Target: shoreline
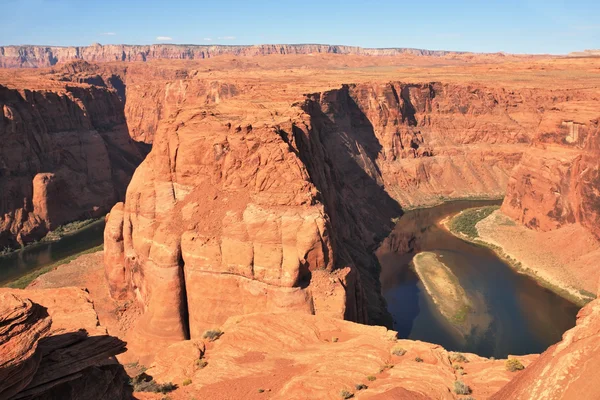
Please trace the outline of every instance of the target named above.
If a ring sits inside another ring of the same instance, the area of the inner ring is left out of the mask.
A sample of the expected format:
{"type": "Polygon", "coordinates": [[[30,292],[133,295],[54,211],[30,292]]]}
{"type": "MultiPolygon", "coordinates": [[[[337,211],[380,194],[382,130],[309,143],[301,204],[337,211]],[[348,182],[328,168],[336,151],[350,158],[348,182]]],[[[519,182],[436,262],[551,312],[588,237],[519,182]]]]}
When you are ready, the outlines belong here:
{"type": "Polygon", "coordinates": [[[42,238],[36,241],[31,242],[17,249],[12,249],[8,251],[5,249],[0,252],[0,258],[9,257],[20,252],[50,243],[58,242],[64,238],[81,232],[81,231],[97,224],[104,220],[105,216],[86,220],[76,221],[57,227],[55,230],[49,232],[42,238]],[[83,224],[74,229],[63,232],[64,229],[68,229],[69,226],[73,224],[83,224]]]}
{"type": "MultiPolygon", "coordinates": [[[[438,225],[456,237],[469,243],[489,249],[495,253],[497,257],[510,267],[515,272],[529,277],[542,287],[551,291],[557,295],[578,306],[582,307],[596,298],[590,295],[583,289],[570,286],[558,280],[553,280],[541,276],[537,270],[528,266],[524,266],[523,263],[516,258],[511,256],[501,245],[492,242],[480,237],[471,237],[461,232],[454,231],[451,226],[452,222],[466,211],[477,209],[481,209],[481,206],[476,208],[464,210],[454,215],[450,215],[439,221],[438,225]]],[[[491,217],[493,213],[475,223],[475,230],[478,223],[491,217]]]]}
{"type": "Polygon", "coordinates": [[[28,273],[16,279],[0,283],[0,287],[3,287],[17,289],[24,289],[31,284],[34,280],[43,275],[54,270],[63,265],[67,264],[83,255],[99,252],[104,250],[104,244],[90,248],[57,261],[49,265],[43,266],[37,269],[29,271],[28,273]]]}
{"type": "Polygon", "coordinates": [[[500,196],[469,196],[453,198],[441,198],[438,202],[429,204],[425,204],[412,207],[410,206],[405,206],[399,203],[402,208],[404,212],[435,208],[442,205],[456,202],[469,201],[499,201],[504,199],[505,195],[504,194],[500,196]]]}

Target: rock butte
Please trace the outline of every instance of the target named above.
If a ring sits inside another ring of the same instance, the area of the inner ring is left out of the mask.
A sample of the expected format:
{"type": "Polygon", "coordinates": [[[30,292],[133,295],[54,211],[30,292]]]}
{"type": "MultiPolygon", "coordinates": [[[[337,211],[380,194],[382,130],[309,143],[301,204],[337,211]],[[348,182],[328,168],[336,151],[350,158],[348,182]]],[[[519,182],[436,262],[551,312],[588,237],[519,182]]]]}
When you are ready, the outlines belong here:
{"type": "MultiPolygon", "coordinates": [[[[126,123],[121,147],[104,146],[113,170],[122,168],[124,157],[131,166],[144,155],[134,142],[152,143],[152,150],[134,173],[123,200],[114,206],[106,222],[104,259],[106,282],[102,279],[100,255],[84,256],[89,266],[78,271],[75,261],[69,283],[89,287],[101,322],[129,343],[122,360],[142,360],[159,381],[193,382],[176,390],[171,398],[260,398],[263,388],[275,398],[339,398],[341,389],[353,391],[358,398],[454,398],[453,381],[462,380],[472,388],[474,398],[593,398],[599,393],[589,377],[597,361],[597,300],[582,309],[577,327],[565,334],[564,340],[540,356],[524,356],[525,371],[514,375],[504,370],[504,360],[492,361],[471,354],[463,377],[454,369],[445,350],[436,345],[407,341],[396,343],[390,330],[342,321],[391,325],[379,288],[379,268],[373,252],[405,209],[461,198],[505,198],[502,211],[531,229],[545,231],[576,222],[598,237],[598,136],[600,61],[594,58],[568,59],[562,58],[403,52],[399,55],[286,54],[318,51],[297,48],[284,54],[248,58],[248,49],[200,61],[124,62],[92,64],[82,60],[42,70],[0,70],[0,81],[14,96],[23,109],[51,107],[21,93],[37,93],[69,99],[72,91],[82,94],[69,105],[25,118],[33,126],[50,126],[85,108],[89,123],[41,132],[74,132],[84,140],[126,123]],[[226,333],[216,343],[202,338],[204,330],[219,327],[226,333]],[[195,361],[202,353],[209,366],[196,369],[195,361]],[[408,351],[401,357],[390,354],[396,344],[408,351]],[[364,392],[353,389],[359,382],[370,386],[364,392]],[[365,381],[373,373],[376,381],[365,381]]],[[[25,202],[61,205],[77,196],[75,191],[62,201],[49,190],[32,192],[11,194],[2,203],[4,218],[28,222],[3,224],[3,237],[26,237],[38,226],[53,227],[53,218],[76,219],[76,214],[43,212],[25,202]]],[[[15,140],[14,150],[1,156],[14,161],[0,179],[20,175],[35,188],[36,175],[67,167],[78,173],[82,168],[58,157],[46,169],[17,162],[22,154],[46,154],[37,147],[15,140]]],[[[46,66],[47,55],[70,59],[68,50],[31,48],[17,64],[4,47],[1,60],[7,66],[46,66]]],[[[120,46],[93,46],[81,50],[85,60],[110,61],[120,46]]],[[[100,199],[107,208],[123,197],[108,174],[104,181],[113,183],[112,198],[99,191],[86,205],[100,199]]],[[[4,132],[8,137],[30,134],[13,116],[4,132]]],[[[180,48],[165,46],[146,50],[165,58],[174,58],[180,48]]],[[[34,282],[33,286],[46,287],[51,274],[34,282]]],[[[118,183],[128,184],[126,172],[118,183]]]]}

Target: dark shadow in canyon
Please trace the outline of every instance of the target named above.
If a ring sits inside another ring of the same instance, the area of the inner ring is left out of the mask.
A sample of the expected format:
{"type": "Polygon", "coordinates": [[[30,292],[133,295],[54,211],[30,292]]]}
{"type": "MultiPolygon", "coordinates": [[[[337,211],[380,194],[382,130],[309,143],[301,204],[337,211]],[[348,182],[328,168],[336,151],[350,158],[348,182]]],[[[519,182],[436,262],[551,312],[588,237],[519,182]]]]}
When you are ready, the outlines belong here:
{"type": "MultiPolygon", "coordinates": [[[[381,241],[390,233],[394,226],[393,219],[402,215],[403,211],[399,204],[385,192],[376,160],[382,147],[375,135],[373,125],[349,93],[349,88],[345,85],[341,89],[309,96],[301,107],[311,118],[311,127],[306,131],[299,126],[293,126],[293,141],[297,147],[299,157],[306,166],[311,179],[320,193],[320,198],[330,219],[333,251],[336,256],[335,267],[342,268],[348,265],[355,265],[360,273],[359,281],[364,291],[357,296],[365,296],[368,318],[347,316],[357,321],[392,327],[392,321],[381,293],[379,281],[380,266],[373,252],[381,241]]],[[[282,138],[289,140],[290,134],[282,132],[282,138]]]]}

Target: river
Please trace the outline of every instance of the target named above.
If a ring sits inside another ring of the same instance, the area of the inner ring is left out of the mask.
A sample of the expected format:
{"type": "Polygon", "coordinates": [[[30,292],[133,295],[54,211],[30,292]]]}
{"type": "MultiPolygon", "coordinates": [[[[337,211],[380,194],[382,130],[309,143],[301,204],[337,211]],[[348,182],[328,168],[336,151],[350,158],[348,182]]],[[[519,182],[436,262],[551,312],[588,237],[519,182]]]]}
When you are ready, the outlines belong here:
{"type": "Polygon", "coordinates": [[[85,250],[98,246],[103,243],[103,233],[105,224],[104,217],[99,220],[85,227],[54,242],[40,242],[29,246],[19,251],[0,257],[0,286],[1,286],[22,276],[85,250]]]}
{"type": "Polygon", "coordinates": [[[487,357],[506,358],[509,354],[518,355],[542,352],[561,339],[563,333],[574,326],[579,307],[537,284],[533,279],[518,273],[496,256],[493,251],[461,240],[439,226],[438,222],[447,216],[468,208],[496,204],[500,202],[480,201],[457,201],[432,208],[410,211],[403,215],[391,234],[376,252],[382,268],[381,275],[382,292],[388,303],[388,310],[392,314],[399,337],[430,342],[442,345],[448,350],[474,353],[487,357]],[[411,266],[412,257],[422,251],[432,251],[451,269],[469,296],[477,301],[480,306],[474,317],[480,321],[478,328],[465,335],[443,317],[437,309],[411,266]]]}

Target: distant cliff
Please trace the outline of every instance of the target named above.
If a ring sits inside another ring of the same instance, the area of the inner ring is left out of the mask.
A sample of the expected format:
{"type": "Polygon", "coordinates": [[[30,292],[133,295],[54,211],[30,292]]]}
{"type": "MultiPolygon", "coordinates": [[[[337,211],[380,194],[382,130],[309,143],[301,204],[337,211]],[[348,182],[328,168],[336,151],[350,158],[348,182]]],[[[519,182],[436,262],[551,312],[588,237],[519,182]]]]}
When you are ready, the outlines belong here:
{"type": "Polygon", "coordinates": [[[40,46],[6,46],[0,47],[0,67],[5,68],[31,67],[35,68],[52,66],[60,62],[65,62],[79,59],[94,62],[135,61],[146,61],[154,59],[203,59],[221,55],[248,56],[279,54],[300,54],[323,53],[364,55],[373,56],[390,56],[404,54],[420,56],[443,56],[449,54],[457,54],[457,52],[405,48],[374,49],[351,46],[309,44],[283,45],[272,44],[268,45],[236,46],[214,45],[179,45],[169,44],[147,45],[106,45],[94,44],[90,46],[74,47],[40,46]]]}

